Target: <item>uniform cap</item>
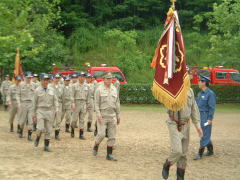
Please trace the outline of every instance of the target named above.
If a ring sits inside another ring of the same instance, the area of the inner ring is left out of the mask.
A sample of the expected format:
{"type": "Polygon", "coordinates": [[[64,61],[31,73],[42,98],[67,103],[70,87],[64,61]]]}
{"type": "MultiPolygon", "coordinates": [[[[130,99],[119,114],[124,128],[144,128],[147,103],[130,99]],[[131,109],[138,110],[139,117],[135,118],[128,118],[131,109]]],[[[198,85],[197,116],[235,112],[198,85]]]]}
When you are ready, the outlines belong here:
{"type": "Polygon", "coordinates": [[[33,74],[33,77],[38,77],[38,74],[33,74]]]}
{"type": "Polygon", "coordinates": [[[108,79],[109,79],[113,78],[112,74],[110,72],[106,74],[103,76],[103,78],[108,79]]]}
{"type": "Polygon", "coordinates": [[[79,76],[86,76],[86,73],[84,72],[79,72],[79,76]]]}
{"type": "Polygon", "coordinates": [[[208,83],[212,81],[207,77],[202,75],[200,75],[200,76],[200,81],[207,82],[208,83]]]}
{"type": "Polygon", "coordinates": [[[53,77],[56,78],[60,78],[62,76],[58,73],[56,73],[56,75],[55,73],[53,77]]]}
{"type": "Polygon", "coordinates": [[[49,74],[42,74],[40,77],[41,80],[46,79],[50,79],[51,78],[49,74]]]}
{"type": "Polygon", "coordinates": [[[64,81],[66,81],[70,80],[70,77],[69,76],[65,76],[63,77],[64,81]]]}
{"type": "Polygon", "coordinates": [[[22,80],[21,76],[18,75],[14,78],[17,80],[21,81],[22,80]]]}
{"type": "Polygon", "coordinates": [[[31,72],[27,72],[25,76],[25,77],[30,78],[32,78],[33,77],[31,72]]]}

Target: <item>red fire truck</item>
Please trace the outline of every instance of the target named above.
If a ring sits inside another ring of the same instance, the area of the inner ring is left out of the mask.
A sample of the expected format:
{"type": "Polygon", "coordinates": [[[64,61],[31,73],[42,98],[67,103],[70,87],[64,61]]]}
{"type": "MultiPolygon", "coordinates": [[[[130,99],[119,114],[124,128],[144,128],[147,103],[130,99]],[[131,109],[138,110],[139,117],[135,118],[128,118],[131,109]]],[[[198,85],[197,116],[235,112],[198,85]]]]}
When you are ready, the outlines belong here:
{"type": "MultiPolygon", "coordinates": [[[[96,76],[96,80],[99,82],[103,80],[102,77],[105,73],[110,72],[116,77],[117,77],[120,83],[123,84],[127,83],[127,81],[124,75],[119,68],[115,66],[111,67],[108,67],[104,64],[103,64],[99,67],[92,67],[88,66],[86,71],[91,74],[96,76]]],[[[59,67],[55,65],[54,66],[50,68],[53,70],[49,73],[53,74],[60,73],[64,75],[70,75],[76,73],[80,71],[80,68],[76,67],[59,67]]]]}
{"type": "Polygon", "coordinates": [[[190,70],[190,74],[192,77],[192,84],[198,84],[199,76],[200,74],[206,76],[211,79],[211,84],[228,85],[240,85],[240,74],[238,70],[234,69],[226,69],[221,66],[218,66],[214,68],[206,68],[208,67],[202,68],[198,67],[194,67],[190,70]]]}

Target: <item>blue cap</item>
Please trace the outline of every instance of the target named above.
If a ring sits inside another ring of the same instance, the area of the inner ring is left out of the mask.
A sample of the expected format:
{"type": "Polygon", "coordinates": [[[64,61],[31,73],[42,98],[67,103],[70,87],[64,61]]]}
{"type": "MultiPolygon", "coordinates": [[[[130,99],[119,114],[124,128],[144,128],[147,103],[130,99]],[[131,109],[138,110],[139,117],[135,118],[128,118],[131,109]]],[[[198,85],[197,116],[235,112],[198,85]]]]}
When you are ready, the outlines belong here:
{"type": "Polygon", "coordinates": [[[50,79],[50,75],[48,74],[44,74],[46,73],[42,74],[41,74],[40,78],[41,80],[46,79],[50,79]]]}
{"type": "Polygon", "coordinates": [[[88,78],[92,78],[93,76],[89,73],[87,73],[86,76],[88,78]]]}
{"type": "Polygon", "coordinates": [[[98,77],[96,75],[92,75],[94,76],[92,77],[96,79],[98,77]]]}
{"type": "Polygon", "coordinates": [[[75,73],[71,75],[71,78],[77,78],[78,76],[78,74],[75,74],[75,73]]]}
{"type": "Polygon", "coordinates": [[[70,80],[70,77],[69,76],[65,76],[63,77],[64,81],[66,81],[70,80]]]}
{"type": "Polygon", "coordinates": [[[86,76],[86,73],[84,72],[79,72],[79,74],[78,72],[79,76],[86,76]]]}
{"type": "Polygon", "coordinates": [[[22,80],[21,76],[18,75],[14,78],[17,80],[21,81],[22,80]]]}
{"type": "Polygon", "coordinates": [[[208,82],[208,83],[212,81],[207,77],[202,75],[198,75],[201,77],[199,79],[201,80],[199,81],[208,82]]]}
{"type": "Polygon", "coordinates": [[[27,72],[25,76],[25,77],[30,78],[32,78],[33,77],[31,72],[27,72]]]}
{"type": "Polygon", "coordinates": [[[60,78],[62,76],[58,73],[56,73],[56,75],[55,73],[53,77],[56,78],[60,78]]]}

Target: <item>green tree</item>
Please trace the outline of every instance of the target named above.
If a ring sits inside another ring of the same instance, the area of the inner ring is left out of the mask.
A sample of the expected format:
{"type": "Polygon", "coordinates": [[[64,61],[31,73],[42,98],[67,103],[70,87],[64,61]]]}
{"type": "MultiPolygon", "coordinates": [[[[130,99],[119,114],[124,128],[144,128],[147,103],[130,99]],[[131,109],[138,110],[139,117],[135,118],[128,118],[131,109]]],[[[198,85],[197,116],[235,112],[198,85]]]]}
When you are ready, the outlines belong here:
{"type": "Polygon", "coordinates": [[[66,52],[64,45],[64,37],[58,34],[54,28],[61,25],[60,20],[60,10],[57,8],[60,0],[52,0],[51,2],[47,0],[24,0],[20,1],[16,0],[1,0],[0,5],[0,50],[1,54],[0,59],[0,65],[1,71],[10,72],[10,74],[13,70],[16,48],[20,49],[23,66],[23,71],[40,71],[40,66],[42,70],[47,70],[50,64],[46,65],[45,62],[59,62],[64,61],[65,52],[66,52]],[[49,51],[54,49],[57,50],[59,51],[52,51],[49,55],[49,51]],[[57,52],[62,51],[61,53],[57,52]],[[61,54],[60,58],[59,54],[61,54]]]}

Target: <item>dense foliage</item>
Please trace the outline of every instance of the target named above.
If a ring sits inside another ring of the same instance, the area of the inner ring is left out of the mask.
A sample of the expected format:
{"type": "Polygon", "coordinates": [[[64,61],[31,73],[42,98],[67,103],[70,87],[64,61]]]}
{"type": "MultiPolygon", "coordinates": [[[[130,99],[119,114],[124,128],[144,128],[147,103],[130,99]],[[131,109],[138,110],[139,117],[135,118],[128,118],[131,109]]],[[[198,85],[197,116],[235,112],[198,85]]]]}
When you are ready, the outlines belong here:
{"type": "MultiPolygon", "coordinates": [[[[85,68],[84,64],[87,62],[94,66],[104,63],[119,66],[126,75],[129,82],[140,83],[148,83],[152,81],[153,71],[150,67],[150,63],[158,40],[161,34],[168,9],[170,5],[170,1],[150,0],[42,0],[0,0],[0,73],[12,73],[16,48],[20,48],[23,70],[27,70],[37,72],[49,71],[49,67],[53,62],[60,65],[76,66],[81,67],[83,71],[85,68]]],[[[183,30],[187,56],[187,63],[192,66],[210,66],[223,65],[226,67],[231,67],[240,68],[240,63],[238,59],[240,36],[239,20],[240,18],[240,0],[178,0],[176,4],[179,14],[180,20],[183,30]]]]}
{"type": "MultiPolygon", "coordinates": [[[[153,98],[151,88],[151,84],[148,85],[144,84],[129,84],[127,85],[121,86],[120,95],[121,103],[128,104],[159,104],[159,102],[153,98]]],[[[239,95],[240,90],[240,86],[236,85],[230,85],[226,86],[222,85],[211,85],[210,88],[215,92],[217,99],[217,103],[240,103],[240,93],[239,95]]],[[[195,96],[197,96],[197,93],[200,91],[197,85],[193,85],[192,87],[195,93],[195,96]]]]}

